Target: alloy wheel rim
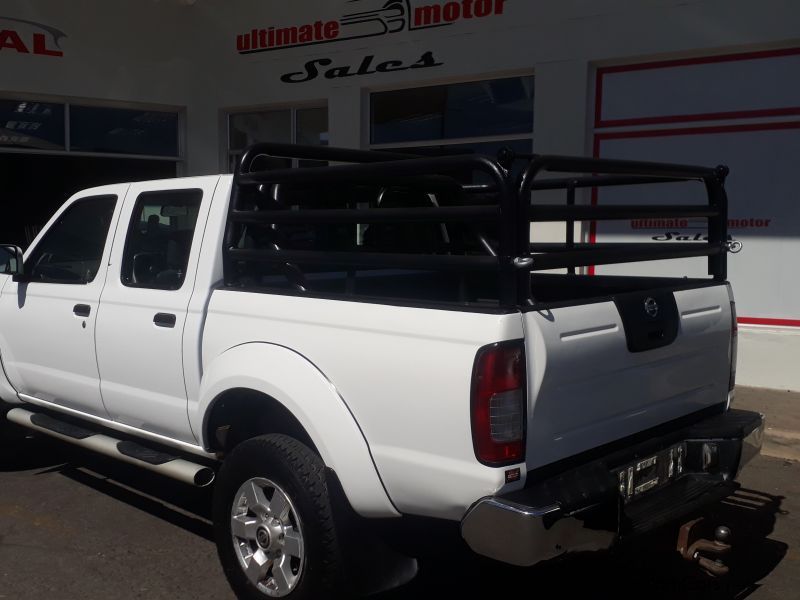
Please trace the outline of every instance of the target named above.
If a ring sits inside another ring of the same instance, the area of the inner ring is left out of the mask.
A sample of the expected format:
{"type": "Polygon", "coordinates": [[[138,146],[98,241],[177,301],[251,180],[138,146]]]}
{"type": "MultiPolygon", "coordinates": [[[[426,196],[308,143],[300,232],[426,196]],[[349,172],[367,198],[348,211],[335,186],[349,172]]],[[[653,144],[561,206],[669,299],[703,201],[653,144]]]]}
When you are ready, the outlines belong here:
{"type": "Polygon", "coordinates": [[[270,597],[284,597],[289,595],[297,586],[303,571],[305,560],[305,547],[300,518],[288,494],[275,483],[265,478],[251,478],[241,485],[234,498],[231,514],[231,532],[234,549],[240,565],[248,579],[258,590],[270,597]]]}

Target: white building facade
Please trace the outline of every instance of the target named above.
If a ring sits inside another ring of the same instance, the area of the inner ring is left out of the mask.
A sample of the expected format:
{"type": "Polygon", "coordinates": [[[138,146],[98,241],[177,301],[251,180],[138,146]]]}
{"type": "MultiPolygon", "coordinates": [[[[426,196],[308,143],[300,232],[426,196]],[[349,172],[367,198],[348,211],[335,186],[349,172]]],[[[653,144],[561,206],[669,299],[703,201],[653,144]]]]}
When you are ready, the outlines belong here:
{"type": "MultiPolygon", "coordinates": [[[[790,1],[704,0],[614,0],[550,2],[531,0],[295,0],[83,0],[69,3],[46,0],[6,0],[0,18],[0,201],[5,209],[0,234],[24,245],[69,192],[109,181],[228,172],[243,148],[253,141],[276,141],[364,148],[421,149],[457,148],[492,153],[504,145],[526,152],[589,155],[729,166],[730,233],[744,248],[728,259],[740,320],[739,383],[800,391],[800,293],[796,263],[800,255],[800,198],[793,178],[800,158],[800,7],[790,1]]],[[[617,227],[588,226],[580,234],[587,240],[691,241],[704,234],[702,225],[686,219],[630,222],[617,227]]],[[[534,229],[536,239],[550,239],[560,233],[551,228],[534,229]]]]}

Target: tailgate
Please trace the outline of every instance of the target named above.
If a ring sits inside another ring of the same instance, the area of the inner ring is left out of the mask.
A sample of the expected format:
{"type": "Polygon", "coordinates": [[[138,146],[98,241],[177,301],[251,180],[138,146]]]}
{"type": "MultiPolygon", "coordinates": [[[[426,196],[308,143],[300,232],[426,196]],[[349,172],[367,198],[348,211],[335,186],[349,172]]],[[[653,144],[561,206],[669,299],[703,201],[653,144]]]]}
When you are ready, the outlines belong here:
{"type": "Polygon", "coordinates": [[[635,292],[617,295],[611,300],[528,312],[524,314],[529,394],[527,446],[527,469],[534,469],[608,443],[727,400],[730,371],[731,307],[727,285],[720,284],[679,291],[635,292]]]}

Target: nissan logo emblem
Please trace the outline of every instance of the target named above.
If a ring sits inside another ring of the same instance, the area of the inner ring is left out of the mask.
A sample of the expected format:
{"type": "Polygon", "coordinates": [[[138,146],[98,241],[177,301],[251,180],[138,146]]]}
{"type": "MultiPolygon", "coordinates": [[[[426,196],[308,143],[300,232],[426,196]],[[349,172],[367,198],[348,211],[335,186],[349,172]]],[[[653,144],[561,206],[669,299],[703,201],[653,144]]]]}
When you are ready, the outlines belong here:
{"type": "Polygon", "coordinates": [[[647,315],[654,319],[658,315],[659,309],[658,304],[654,298],[649,297],[644,300],[644,309],[647,315]]]}

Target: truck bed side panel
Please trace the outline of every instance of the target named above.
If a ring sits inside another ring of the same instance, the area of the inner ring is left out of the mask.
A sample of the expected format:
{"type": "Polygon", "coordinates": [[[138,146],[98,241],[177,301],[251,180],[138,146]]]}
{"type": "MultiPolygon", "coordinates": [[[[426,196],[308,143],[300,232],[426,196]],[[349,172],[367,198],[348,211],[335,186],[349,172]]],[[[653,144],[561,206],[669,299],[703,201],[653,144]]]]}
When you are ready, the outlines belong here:
{"type": "MultiPolygon", "coordinates": [[[[204,336],[203,357],[204,365],[229,348],[254,340],[284,346],[298,352],[317,367],[335,388],[355,418],[368,443],[377,469],[393,502],[401,512],[458,519],[475,499],[495,492],[504,486],[503,471],[486,467],[476,461],[472,444],[470,416],[470,389],[473,364],[478,348],[492,342],[523,337],[519,312],[502,315],[405,307],[220,290],[212,295],[204,336]]],[[[264,364],[263,378],[270,380],[270,364],[264,364]]],[[[301,398],[303,402],[313,403],[315,398],[301,398]]]]}

